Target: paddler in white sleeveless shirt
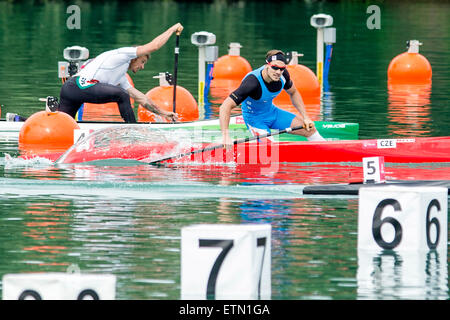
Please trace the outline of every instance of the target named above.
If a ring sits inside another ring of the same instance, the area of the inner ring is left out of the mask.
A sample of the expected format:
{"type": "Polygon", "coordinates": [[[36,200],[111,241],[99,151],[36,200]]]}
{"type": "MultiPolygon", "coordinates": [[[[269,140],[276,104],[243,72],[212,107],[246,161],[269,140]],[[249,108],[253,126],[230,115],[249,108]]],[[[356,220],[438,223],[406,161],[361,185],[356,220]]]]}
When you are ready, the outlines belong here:
{"type": "Polygon", "coordinates": [[[148,110],[169,120],[174,121],[178,119],[175,113],[167,111],[161,109],[150,99],[146,95],[135,88],[130,84],[126,76],[127,71],[130,70],[134,73],[143,69],[145,64],[150,57],[151,53],[158,50],[166,43],[173,33],[180,34],[184,27],[178,22],[147,44],[135,47],[125,47],[104,52],[87,63],[76,75],[65,82],[61,89],[60,96],[60,104],[58,110],[66,113],[75,118],[77,112],[81,105],[86,102],[99,104],[111,102],[116,102],[119,107],[120,114],[126,123],[135,123],[136,119],[130,101],[130,96],[137,102],[148,110]]]}
{"type": "Polygon", "coordinates": [[[241,104],[242,114],[245,122],[252,135],[270,133],[270,129],[276,129],[281,130],[294,127],[303,126],[303,129],[292,131],[292,133],[304,136],[310,141],[321,141],[325,140],[315,128],[314,123],[307,114],[300,94],[290,78],[289,72],[286,68],[286,61],[284,53],[279,50],[270,50],[266,55],[266,64],[255,70],[247,74],[242,81],[239,87],[226,98],[220,107],[220,123],[224,146],[229,148],[232,142],[228,133],[231,110],[241,104]],[[290,112],[280,109],[273,104],[273,100],[283,89],[287,92],[293,105],[297,109],[301,116],[298,116],[290,112]]]}

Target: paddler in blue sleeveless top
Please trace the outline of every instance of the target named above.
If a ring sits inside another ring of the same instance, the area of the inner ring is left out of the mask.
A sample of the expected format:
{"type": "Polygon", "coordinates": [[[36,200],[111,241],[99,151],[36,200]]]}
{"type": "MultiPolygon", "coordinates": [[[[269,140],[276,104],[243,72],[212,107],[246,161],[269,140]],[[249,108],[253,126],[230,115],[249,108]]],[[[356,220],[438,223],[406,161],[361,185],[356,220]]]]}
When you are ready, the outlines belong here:
{"type": "Polygon", "coordinates": [[[220,123],[223,139],[224,146],[228,147],[233,144],[228,133],[231,110],[241,104],[242,113],[245,123],[253,135],[260,134],[270,133],[270,129],[275,129],[282,130],[291,127],[303,126],[303,129],[292,131],[292,133],[304,136],[310,141],[323,141],[325,140],[315,128],[314,123],[306,113],[302,97],[294,85],[286,68],[286,59],[284,53],[279,50],[270,50],[266,55],[266,64],[255,70],[247,74],[242,81],[239,87],[226,98],[220,107],[220,123]],[[280,109],[273,104],[273,100],[283,89],[289,94],[290,100],[301,116],[298,116],[290,112],[280,109]]]}

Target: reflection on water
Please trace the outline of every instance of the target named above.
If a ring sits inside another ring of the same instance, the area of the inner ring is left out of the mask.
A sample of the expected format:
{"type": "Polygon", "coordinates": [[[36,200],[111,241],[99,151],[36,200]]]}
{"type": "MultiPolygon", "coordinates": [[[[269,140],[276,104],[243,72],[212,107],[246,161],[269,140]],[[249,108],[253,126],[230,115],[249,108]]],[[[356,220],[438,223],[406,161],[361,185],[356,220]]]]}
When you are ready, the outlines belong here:
{"type": "Polygon", "coordinates": [[[209,99],[209,102],[219,105],[230,95],[230,93],[237,89],[240,85],[241,83],[241,79],[214,79],[211,83],[210,91],[211,97],[211,99],[209,99]]]}
{"type": "MultiPolygon", "coordinates": [[[[333,290],[324,293],[318,288],[331,289],[326,283],[333,279],[331,287],[336,290],[342,282],[347,282],[354,277],[352,269],[347,266],[354,264],[351,257],[356,236],[350,234],[350,244],[335,244],[336,240],[342,241],[352,230],[351,224],[352,215],[346,215],[347,200],[290,200],[270,199],[262,201],[230,198],[196,199],[194,207],[187,201],[172,199],[157,200],[108,198],[84,195],[62,200],[52,195],[40,196],[1,196],[0,209],[2,213],[0,231],[2,262],[0,266],[0,274],[19,272],[65,272],[69,265],[77,264],[83,272],[114,273],[118,278],[117,299],[179,299],[180,269],[180,231],[183,226],[199,223],[271,223],[273,230],[273,263],[272,276],[274,283],[272,299],[294,299],[317,296],[333,296],[333,290]],[[317,251],[318,246],[325,248],[321,252],[317,251]],[[344,261],[347,267],[341,268],[344,261]]],[[[348,296],[355,288],[351,286],[343,290],[348,296]]],[[[350,208],[357,208],[353,200],[350,208]]]]}
{"type": "Polygon", "coordinates": [[[357,274],[358,286],[358,299],[370,299],[374,300],[383,299],[449,299],[447,251],[439,252],[435,251],[423,252],[410,252],[408,253],[391,251],[387,251],[375,253],[362,250],[358,250],[358,270],[357,274]]]}
{"type": "MultiPolygon", "coordinates": [[[[356,197],[330,198],[313,196],[303,197],[301,184],[306,182],[315,183],[321,179],[343,179],[350,169],[357,173],[360,167],[309,164],[302,167],[282,166],[278,175],[265,177],[239,168],[212,166],[206,170],[200,166],[173,167],[161,168],[145,165],[115,166],[100,166],[86,165],[61,168],[7,168],[8,177],[0,179],[0,252],[2,259],[0,274],[16,272],[47,271],[64,272],[70,264],[77,264],[83,272],[113,273],[118,277],[117,299],[180,299],[180,231],[183,226],[199,223],[270,223],[272,227],[272,299],[333,299],[378,298],[382,293],[387,298],[421,298],[440,299],[448,294],[445,258],[430,255],[429,262],[421,257],[413,259],[401,256],[401,266],[414,265],[405,271],[397,269],[393,271],[384,265],[385,258],[369,257],[360,261],[361,257],[356,255],[356,240],[358,201],[356,197]],[[361,281],[357,264],[365,263],[370,269],[374,261],[382,260],[381,284],[369,277],[372,271],[364,271],[365,277],[361,281]],[[383,290],[391,274],[409,274],[411,268],[415,273],[428,272],[417,279],[403,276],[383,290]],[[54,173],[59,173],[59,179],[51,179],[54,173]],[[406,290],[410,282],[415,290],[406,290]],[[432,270],[439,270],[442,277],[432,270]]],[[[392,165],[392,173],[408,176],[413,168],[392,165]]],[[[433,165],[423,165],[418,168],[428,174],[433,172],[433,165]]]]}
{"type": "Polygon", "coordinates": [[[331,121],[332,118],[333,120],[333,111],[335,108],[335,93],[330,89],[330,85],[328,79],[329,78],[324,78],[323,81],[323,92],[321,100],[321,107],[320,114],[322,114],[323,120],[326,121],[331,121]]]}
{"type": "Polygon", "coordinates": [[[430,136],[431,131],[430,127],[431,119],[430,97],[431,93],[431,82],[428,84],[404,84],[388,83],[389,104],[388,109],[388,117],[389,121],[388,128],[397,136],[430,136]]]}
{"type": "MultiPolygon", "coordinates": [[[[302,185],[363,182],[363,172],[362,163],[280,163],[272,170],[268,170],[267,166],[262,164],[238,164],[234,163],[212,164],[194,164],[190,163],[170,164],[163,166],[153,166],[139,161],[114,159],[100,161],[90,164],[62,165],[55,166],[52,162],[46,159],[38,158],[27,160],[11,157],[0,158],[0,169],[3,173],[3,178],[0,178],[0,189],[13,192],[12,190],[25,191],[24,187],[30,186],[33,191],[38,192],[32,185],[40,185],[45,181],[44,189],[59,186],[61,192],[72,192],[71,184],[82,189],[96,186],[113,187],[125,187],[133,189],[133,185],[149,183],[147,187],[152,188],[152,183],[158,183],[162,186],[192,185],[195,189],[196,184],[203,183],[213,188],[220,186],[264,186],[278,188],[286,191],[291,187],[302,185]],[[75,183],[85,181],[86,185],[75,183]],[[122,181],[127,185],[119,185],[122,181]],[[56,180],[51,183],[47,180],[56,180]]],[[[386,180],[450,180],[449,163],[427,163],[405,164],[385,163],[385,170],[386,180]]]]}

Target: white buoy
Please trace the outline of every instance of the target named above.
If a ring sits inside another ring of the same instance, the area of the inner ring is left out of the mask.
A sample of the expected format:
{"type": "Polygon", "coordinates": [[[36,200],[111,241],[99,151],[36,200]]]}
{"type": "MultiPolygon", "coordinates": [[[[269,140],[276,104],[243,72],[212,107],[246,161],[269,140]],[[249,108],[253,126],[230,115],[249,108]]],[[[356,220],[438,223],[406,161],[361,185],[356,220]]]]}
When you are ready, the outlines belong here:
{"type": "Polygon", "coordinates": [[[196,32],[191,35],[191,43],[195,45],[199,48],[198,61],[198,104],[199,108],[204,106],[204,99],[205,77],[206,50],[206,46],[213,45],[216,41],[216,36],[212,33],[204,31],[196,32]]]}
{"type": "Polygon", "coordinates": [[[289,65],[298,65],[299,63],[298,61],[298,57],[302,57],[305,55],[301,53],[299,53],[296,51],[291,51],[291,58],[288,64],[289,65]]]}
{"type": "Polygon", "coordinates": [[[409,41],[408,42],[408,52],[411,53],[419,53],[419,46],[423,44],[417,40],[411,40],[409,41]]]}
{"type": "Polygon", "coordinates": [[[319,81],[320,87],[322,93],[323,81],[323,72],[324,50],[324,28],[331,26],[333,23],[333,17],[329,15],[325,14],[316,14],[311,17],[310,22],[311,26],[317,29],[316,54],[316,74],[319,81]]]}
{"type": "Polygon", "coordinates": [[[231,42],[230,44],[229,42],[229,47],[228,54],[232,56],[240,56],[240,48],[242,48],[242,44],[241,46],[240,43],[235,42],[231,42]]]}

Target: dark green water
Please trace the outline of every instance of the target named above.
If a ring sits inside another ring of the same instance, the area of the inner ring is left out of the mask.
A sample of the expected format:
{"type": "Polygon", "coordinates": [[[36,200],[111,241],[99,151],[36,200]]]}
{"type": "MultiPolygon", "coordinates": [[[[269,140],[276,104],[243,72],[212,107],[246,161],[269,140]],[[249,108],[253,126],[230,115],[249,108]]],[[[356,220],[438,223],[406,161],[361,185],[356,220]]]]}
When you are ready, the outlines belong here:
{"type": "MultiPolygon", "coordinates": [[[[84,272],[116,274],[118,280],[116,292],[117,299],[180,299],[180,228],[197,223],[270,223],[272,227],[272,299],[449,299],[447,256],[440,257],[441,268],[421,270],[411,275],[406,267],[392,267],[391,271],[403,276],[392,281],[373,281],[373,288],[358,280],[357,226],[358,197],[301,197],[301,185],[319,183],[324,180],[342,182],[342,172],[321,172],[313,164],[309,169],[285,166],[274,176],[263,176],[229,167],[150,168],[146,165],[126,164],[87,166],[55,167],[47,163],[22,162],[18,159],[7,160],[5,154],[17,155],[17,140],[1,137],[0,149],[0,274],[31,272],[64,272],[74,263],[84,272]]],[[[27,1],[18,3],[0,1],[0,101],[3,118],[7,111],[27,115],[43,109],[39,97],[59,94],[61,83],[57,76],[57,62],[63,60],[62,52],[65,47],[76,45],[87,47],[93,57],[108,49],[148,42],[177,21],[185,26],[180,43],[178,83],[197,97],[197,48],[189,42],[191,33],[204,30],[216,34],[219,56],[226,54],[228,42],[238,42],[242,44],[241,54],[255,68],[261,65],[266,52],[273,48],[304,53],[300,62],[315,71],[315,51],[316,31],[309,24],[310,17],[318,12],[332,15],[337,32],[329,78],[330,87],[320,117],[326,120],[359,122],[361,138],[386,138],[402,136],[449,136],[450,109],[448,105],[450,70],[449,53],[450,33],[449,23],[450,3],[443,1],[422,2],[400,1],[379,3],[353,1],[321,2],[284,1],[280,3],[215,1],[209,2],[77,2],[81,9],[81,30],[69,30],[66,26],[68,3],[27,1]],[[387,68],[392,58],[405,51],[405,41],[419,39],[423,44],[419,50],[430,62],[433,68],[432,91],[421,96],[414,92],[401,96],[399,103],[393,103],[387,87],[387,68]],[[366,7],[375,3],[381,8],[381,30],[368,30],[366,7]]],[[[154,54],[144,70],[133,76],[135,87],[145,92],[159,84],[152,77],[160,72],[173,71],[173,48],[176,42],[173,37],[164,48],[154,54]]],[[[218,116],[217,105],[212,105],[211,118],[218,116]]],[[[433,173],[433,165],[423,165],[421,169],[433,173]]],[[[439,168],[448,179],[448,164],[439,168]]],[[[424,255],[419,260],[428,261],[424,255]]]]}

